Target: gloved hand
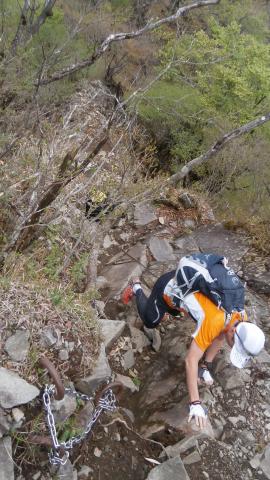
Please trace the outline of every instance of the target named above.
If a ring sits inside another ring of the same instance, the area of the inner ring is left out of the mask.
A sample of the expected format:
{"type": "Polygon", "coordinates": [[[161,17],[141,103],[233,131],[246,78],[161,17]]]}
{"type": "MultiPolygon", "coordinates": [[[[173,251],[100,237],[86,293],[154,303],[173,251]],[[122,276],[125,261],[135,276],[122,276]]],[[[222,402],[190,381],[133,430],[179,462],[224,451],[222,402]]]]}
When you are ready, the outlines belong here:
{"type": "Polygon", "coordinates": [[[214,380],[211,374],[207,368],[203,367],[199,367],[198,374],[198,383],[203,382],[207,385],[213,385],[214,381],[214,380]]]}
{"type": "Polygon", "coordinates": [[[207,420],[207,414],[205,410],[202,406],[200,402],[199,401],[190,404],[189,408],[189,410],[190,408],[188,421],[189,423],[194,416],[196,424],[198,427],[203,428],[206,426],[207,420]]]}

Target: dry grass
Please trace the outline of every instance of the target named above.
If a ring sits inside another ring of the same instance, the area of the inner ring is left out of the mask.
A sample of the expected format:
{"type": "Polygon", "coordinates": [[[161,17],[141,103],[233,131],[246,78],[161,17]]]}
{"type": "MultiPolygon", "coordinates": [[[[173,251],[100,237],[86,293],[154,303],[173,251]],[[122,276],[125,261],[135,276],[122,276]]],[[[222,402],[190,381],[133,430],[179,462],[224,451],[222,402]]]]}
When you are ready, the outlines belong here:
{"type": "MultiPolygon", "coordinates": [[[[3,366],[17,372],[28,381],[41,387],[40,378],[41,371],[38,367],[38,361],[42,353],[52,360],[63,377],[70,377],[73,368],[78,377],[90,371],[97,356],[100,337],[94,311],[79,298],[72,302],[62,302],[61,307],[53,305],[49,295],[49,285],[40,284],[38,289],[26,283],[18,283],[4,276],[0,284],[0,320],[2,353],[1,358],[3,366]],[[5,340],[14,332],[21,329],[28,330],[30,334],[28,355],[24,362],[12,362],[8,357],[3,348],[5,340]],[[75,351],[70,353],[70,358],[68,362],[59,361],[57,349],[46,347],[42,339],[42,332],[48,327],[54,330],[63,349],[66,341],[75,342],[75,351]]],[[[63,301],[66,293],[62,290],[63,301]]]]}

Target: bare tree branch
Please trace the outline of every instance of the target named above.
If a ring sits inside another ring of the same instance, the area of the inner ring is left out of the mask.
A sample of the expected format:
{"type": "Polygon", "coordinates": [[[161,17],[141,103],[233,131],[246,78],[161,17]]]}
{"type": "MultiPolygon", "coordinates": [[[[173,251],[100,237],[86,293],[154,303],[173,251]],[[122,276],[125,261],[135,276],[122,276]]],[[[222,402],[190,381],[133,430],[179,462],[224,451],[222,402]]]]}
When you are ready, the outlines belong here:
{"type": "Polygon", "coordinates": [[[226,144],[232,140],[246,133],[247,133],[270,120],[270,113],[268,113],[260,117],[238,128],[237,128],[226,134],[211,146],[209,150],[198,157],[193,159],[189,162],[178,172],[170,177],[167,182],[173,185],[177,184],[181,180],[187,176],[189,172],[193,170],[196,167],[207,161],[223,149],[226,144]]]}
{"type": "Polygon", "coordinates": [[[34,192],[33,203],[27,215],[23,217],[16,227],[9,242],[4,252],[7,253],[14,249],[17,251],[23,251],[32,241],[39,223],[40,218],[44,212],[53,202],[58,196],[64,187],[68,184],[81,173],[91,160],[95,157],[107,140],[109,131],[112,122],[109,120],[101,131],[96,141],[91,146],[91,151],[78,169],[74,163],[75,158],[81,146],[81,145],[73,150],[68,152],[64,157],[59,167],[56,179],[50,183],[43,193],[36,200],[36,189],[34,192]]]}
{"type": "Polygon", "coordinates": [[[16,53],[18,46],[26,41],[34,35],[38,33],[41,27],[45,22],[48,17],[52,15],[52,10],[57,0],[45,0],[42,10],[40,14],[37,18],[33,24],[33,19],[37,8],[32,4],[30,0],[24,0],[24,4],[21,10],[20,18],[18,24],[16,33],[13,40],[11,44],[11,51],[12,55],[16,55],[16,53]]]}
{"type": "Polygon", "coordinates": [[[155,22],[151,22],[147,24],[142,28],[136,31],[121,33],[111,34],[104,40],[91,57],[83,61],[73,65],[52,75],[52,76],[42,79],[40,83],[42,85],[46,85],[52,82],[57,81],[93,64],[103,55],[112,43],[139,37],[146,33],[160,28],[162,25],[175,22],[190,11],[200,7],[219,4],[220,0],[200,0],[188,5],[180,8],[172,15],[161,19],[155,22]]]}
{"type": "Polygon", "coordinates": [[[38,17],[35,23],[31,26],[31,30],[30,31],[31,35],[35,35],[39,31],[40,27],[44,24],[47,18],[52,15],[52,10],[56,2],[56,0],[45,0],[45,4],[44,5],[41,13],[38,17]]]}

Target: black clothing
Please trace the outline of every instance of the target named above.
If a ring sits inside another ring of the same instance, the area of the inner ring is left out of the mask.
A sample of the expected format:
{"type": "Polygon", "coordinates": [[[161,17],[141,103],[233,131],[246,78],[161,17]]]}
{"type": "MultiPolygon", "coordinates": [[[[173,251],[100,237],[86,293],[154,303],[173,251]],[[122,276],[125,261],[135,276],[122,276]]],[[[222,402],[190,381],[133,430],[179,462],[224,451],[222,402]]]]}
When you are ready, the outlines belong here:
{"type": "Polygon", "coordinates": [[[155,328],[160,322],[165,314],[168,313],[173,316],[179,316],[179,311],[175,309],[170,308],[164,300],[163,297],[164,290],[168,282],[175,276],[176,270],[166,273],[159,278],[154,285],[149,298],[147,298],[142,289],[138,289],[135,294],[138,312],[146,327],[149,328],[155,328]]]}

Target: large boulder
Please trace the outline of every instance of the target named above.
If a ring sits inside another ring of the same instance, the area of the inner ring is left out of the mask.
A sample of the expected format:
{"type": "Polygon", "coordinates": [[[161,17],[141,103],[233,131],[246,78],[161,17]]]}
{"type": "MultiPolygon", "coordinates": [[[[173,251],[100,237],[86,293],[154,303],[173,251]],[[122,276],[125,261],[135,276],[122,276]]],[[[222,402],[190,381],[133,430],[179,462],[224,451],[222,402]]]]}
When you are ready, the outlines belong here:
{"type": "Polygon", "coordinates": [[[223,255],[228,258],[230,267],[234,269],[236,273],[242,269],[242,260],[248,251],[249,247],[247,238],[243,235],[239,235],[224,228],[222,224],[217,224],[215,225],[209,225],[198,228],[194,233],[194,238],[198,245],[201,252],[206,253],[214,253],[223,255]]]}
{"type": "Polygon", "coordinates": [[[121,253],[110,260],[109,265],[103,269],[102,274],[106,281],[105,283],[109,290],[109,296],[111,297],[119,295],[126,286],[129,280],[134,277],[140,276],[147,265],[146,246],[140,243],[139,243],[129,249],[127,253],[121,253]]]}
{"type": "Polygon", "coordinates": [[[126,323],[123,321],[117,320],[99,319],[98,322],[101,328],[101,332],[105,346],[105,350],[109,349],[122,333],[125,327],[126,323]]]}
{"type": "Polygon", "coordinates": [[[180,457],[176,457],[167,461],[156,467],[148,474],[147,480],[189,480],[189,477],[187,473],[183,463],[180,457]]]}
{"type": "Polygon", "coordinates": [[[13,372],[1,367],[0,370],[0,406],[7,409],[12,408],[15,406],[27,403],[31,401],[39,395],[39,389],[36,387],[28,383],[23,379],[13,372]]]}
{"type": "Polygon", "coordinates": [[[14,361],[21,362],[25,360],[26,359],[29,347],[29,343],[28,342],[30,334],[29,331],[25,330],[18,330],[15,334],[9,337],[6,342],[4,347],[10,358],[14,361]]]}
{"type": "Polygon", "coordinates": [[[173,251],[173,249],[168,241],[164,238],[160,238],[156,236],[152,236],[150,239],[149,244],[149,248],[151,252],[151,253],[155,259],[156,260],[160,262],[166,262],[169,260],[174,260],[175,258],[173,251]]]}
{"type": "Polygon", "coordinates": [[[12,457],[12,449],[11,438],[9,437],[4,437],[4,438],[0,440],[0,480],[14,480],[14,465],[12,457]]]}
{"type": "Polygon", "coordinates": [[[95,367],[91,375],[84,378],[80,379],[76,382],[76,388],[87,395],[91,395],[97,388],[101,384],[105,382],[110,378],[111,374],[111,369],[106,356],[105,347],[104,343],[102,343],[100,349],[100,353],[95,367]]]}
{"type": "Polygon", "coordinates": [[[135,205],[134,216],[134,221],[135,225],[139,227],[142,226],[148,225],[148,224],[153,222],[153,221],[157,220],[157,215],[156,215],[154,207],[153,207],[147,203],[141,202],[135,205]]]}

